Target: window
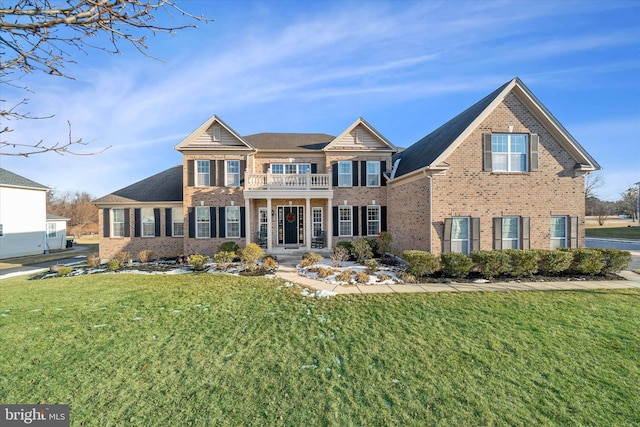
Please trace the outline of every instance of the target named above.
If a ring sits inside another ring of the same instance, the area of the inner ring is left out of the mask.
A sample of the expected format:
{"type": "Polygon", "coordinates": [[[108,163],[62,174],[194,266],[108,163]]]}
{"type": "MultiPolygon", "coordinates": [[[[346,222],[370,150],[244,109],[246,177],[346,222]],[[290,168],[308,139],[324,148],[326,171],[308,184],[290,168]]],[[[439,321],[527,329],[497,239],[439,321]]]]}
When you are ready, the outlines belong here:
{"type": "Polygon", "coordinates": [[[339,161],[338,164],[338,187],[348,187],[352,186],[352,165],[351,161],[339,161]]]}
{"type": "Polygon", "coordinates": [[[366,172],[367,186],[371,186],[375,187],[380,186],[380,161],[366,161],[366,172]]]}
{"type": "Polygon", "coordinates": [[[225,218],[226,218],[226,237],[233,238],[240,238],[240,207],[236,206],[227,206],[225,218]]]}
{"type": "Polygon", "coordinates": [[[567,216],[551,216],[551,249],[555,249],[561,247],[567,247],[567,216]]]}
{"type": "Polygon", "coordinates": [[[176,237],[184,237],[184,218],[183,209],[179,207],[173,207],[172,210],[172,235],[176,237]]]}
{"type": "Polygon", "coordinates": [[[0,224],[0,236],[1,238],[4,234],[3,233],[3,224],[0,224]]]}
{"type": "Polygon", "coordinates": [[[155,225],[154,208],[142,208],[141,212],[142,218],[142,237],[155,237],[155,225]]]}
{"type": "Polygon", "coordinates": [[[364,131],[361,129],[356,129],[355,134],[355,143],[358,144],[363,144],[364,142],[364,131]]]}
{"type": "Polygon", "coordinates": [[[220,141],[221,139],[221,129],[219,126],[215,126],[213,127],[212,140],[215,141],[220,141]]]}
{"type": "Polygon", "coordinates": [[[312,207],[312,237],[318,237],[322,230],[323,224],[323,209],[320,207],[312,207]]]}
{"type": "Polygon", "coordinates": [[[310,169],[310,164],[306,163],[289,163],[285,164],[281,163],[275,163],[271,165],[271,172],[274,174],[306,174],[310,169]]]}
{"type": "Polygon", "coordinates": [[[259,208],[259,232],[262,234],[266,236],[267,231],[268,227],[268,213],[267,208],[259,208]]]}
{"type": "Polygon", "coordinates": [[[469,254],[469,217],[453,217],[451,223],[451,252],[456,252],[465,254],[469,254]]]}
{"type": "Polygon", "coordinates": [[[352,210],[351,206],[338,206],[339,215],[338,213],[339,225],[339,237],[348,236],[352,236],[352,210]]]}
{"type": "Polygon", "coordinates": [[[196,166],[196,170],[195,185],[198,186],[210,186],[210,162],[207,160],[196,160],[195,162],[196,166]]]}
{"type": "Polygon", "coordinates": [[[240,187],[240,160],[226,160],[226,186],[231,187],[240,187]]]}
{"type": "Polygon", "coordinates": [[[111,237],[124,237],[125,233],[125,220],[124,209],[117,208],[119,209],[112,209],[112,213],[111,218],[112,218],[112,222],[111,237]]]}
{"type": "Polygon", "coordinates": [[[502,249],[519,249],[519,244],[520,228],[519,230],[520,217],[515,216],[513,217],[502,217],[502,249]]]}
{"type": "Polygon", "coordinates": [[[210,211],[209,207],[203,206],[196,206],[196,238],[210,238],[210,211]]]}
{"type": "Polygon", "coordinates": [[[55,238],[57,235],[57,228],[55,223],[49,222],[50,223],[46,223],[46,226],[47,238],[55,238]]]}
{"type": "Polygon", "coordinates": [[[376,236],[380,233],[381,229],[381,221],[380,206],[367,206],[367,236],[376,236]]]}
{"type": "Polygon", "coordinates": [[[527,157],[528,135],[524,134],[491,134],[491,156],[492,170],[502,172],[523,172],[527,171],[527,157]]]}

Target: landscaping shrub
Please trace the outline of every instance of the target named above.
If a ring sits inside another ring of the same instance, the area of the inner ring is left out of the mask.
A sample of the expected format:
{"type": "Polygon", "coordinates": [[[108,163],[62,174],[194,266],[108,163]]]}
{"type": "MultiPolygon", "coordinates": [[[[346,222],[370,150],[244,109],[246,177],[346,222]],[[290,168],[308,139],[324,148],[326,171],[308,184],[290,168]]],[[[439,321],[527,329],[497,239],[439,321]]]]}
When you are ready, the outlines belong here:
{"type": "Polygon", "coordinates": [[[126,251],[119,251],[112,257],[115,259],[119,261],[120,265],[124,265],[126,263],[130,263],[132,260],[132,256],[130,252],[126,251]]]}
{"type": "Polygon", "coordinates": [[[213,255],[213,261],[217,264],[220,270],[226,270],[231,263],[236,258],[236,253],[229,251],[220,251],[213,255]]]}
{"type": "Polygon", "coordinates": [[[503,251],[491,251],[481,250],[470,253],[472,260],[478,267],[486,279],[491,279],[501,274],[509,271],[509,255],[503,251]]]}
{"type": "Polygon", "coordinates": [[[240,248],[235,242],[231,241],[227,241],[222,243],[218,249],[218,252],[232,252],[236,254],[238,256],[240,252],[240,248]]]}
{"type": "Polygon", "coordinates": [[[403,251],[403,258],[407,263],[407,268],[408,272],[416,276],[424,276],[440,270],[440,258],[437,256],[425,251],[415,250],[403,251]]]}
{"type": "Polygon", "coordinates": [[[144,250],[143,250],[138,253],[138,259],[141,261],[139,262],[145,263],[149,262],[153,253],[153,251],[148,249],[144,250]]]}
{"type": "Polygon", "coordinates": [[[538,270],[541,274],[549,274],[554,275],[568,270],[572,264],[573,258],[573,254],[569,251],[545,249],[537,250],[536,251],[539,257],[538,270]]]}
{"type": "Polygon", "coordinates": [[[92,268],[96,268],[99,267],[100,263],[100,259],[98,255],[99,254],[91,254],[87,256],[87,260],[86,261],[88,266],[92,268]]]}
{"type": "Polygon", "coordinates": [[[333,253],[330,258],[334,267],[341,267],[344,262],[350,259],[350,252],[346,247],[342,246],[336,246],[333,251],[333,253]]]}
{"type": "Polygon", "coordinates": [[[391,251],[392,238],[391,234],[385,231],[384,231],[379,234],[378,239],[378,249],[380,253],[380,255],[384,255],[386,253],[391,251]]]}
{"type": "Polygon", "coordinates": [[[63,276],[67,275],[72,272],[72,267],[66,266],[62,266],[58,268],[57,272],[57,276],[63,276]]]}
{"type": "Polygon", "coordinates": [[[203,255],[199,254],[193,254],[189,256],[189,263],[192,264],[195,270],[202,270],[207,259],[208,258],[203,255]]]}
{"type": "Polygon", "coordinates": [[[116,271],[120,269],[121,267],[121,263],[120,261],[116,259],[112,259],[107,263],[107,267],[109,271],[116,271]]]}
{"type": "Polygon", "coordinates": [[[353,244],[353,253],[356,259],[359,264],[364,264],[365,261],[373,257],[373,253],[370,246],[367,238],[362,238],[357,240],[353,244]]]}
{"type": "Polygon", "coordinates": [[[371,257],[372,256],[378,256],[382,255],[380,251],[379,245],[379,241],[377,237],[365,237],[367,238],[363,238],[363,240],[366,240],[372,253],[371,257]]]}
{"type": "Polygon", "coordinates": [[[274,271],[278,269],[278,264],[276,260],[273,256],[269,255],[268,255],[264,257],[263,257],[261,266],[265,269],[272,271],[274,271]]]}
{"type": "Polygon", "coordinates": [[[352,243],[348,241],[340,241],[336,244],[336,248],[340,247],[344,248],[348,251],[349,255],[349,259],[353,258],[354,256],[354,248],[352,243]]]}
{"type": "Polygon", "coordinates": [[[576,248],[569,251],[573,254],[573,260],[570,268],[572,272],[580,274],[596,275],[603,269],[603,260],[600,251],[590,248],[576,248]]]}
{"type": "Polygon", "coordinates": [[[393,279],[389,275],[382,273],[384,274],[381,274],[377,275],[378,280],[382,282],[393,279]]]}
{"type": "Polygon", "coordinates": [[[404,271],[401,271],[397,273],[397,278],[406,283],[416,283],[417,281],[416,277],[412,274],[408,272],[404,271]]]}
{"type": "Polygon", "coordinates": [[[248,243],[245,248],[241,250],[240,256],[241,260],[249,271],[253,271],[256,267],[257,262],[264,254],[264,250],[258,245],[254,243],[248,243]]]}
{"type": "Polygon", "coordinates": [[[356,282],[361,284],[365,284],[368,283],[370,278],[368,273],[361,271],[356,274],[356,282]]]}
{"type": "Polygon", "coordinates": [[[352,271],[347,269],[343,271],[336,276],[336,281],[340,282],[344,282],[348,284],[350,283],[351,277],[353,273],[352,271]]]}
{"type": "Polygon", "coordinates": [[[467,276],[473,264],[473,262],[471,258],[465,254],[454,252],[447,252],[441,254],[442,271],[445,276],[452,277],[462,278],[467,276]]]}
{"type": "Polygon", "coordinates": [[[321,255],[314,253],[316,252],[311,252],[308,254],[302,259],[301,264],[300,262],[301,267],[308,267],[313,265],[321,261],[322,261],[323,257],[321,255]]]}
{"type": "Polygon", "coordinates": [[[520,277],[524,277],[533,275],[538,271],[539,255],[535,250],[531,250],[508,249],[503,251],[509,256],[509,265],[510,267],[508,272],[511,276],[520,277]]]}
{"type": "Polygon", "coordinates": [[[601,274],[611,274],[619,272],[629,267],[631,263],[631,253],[627,251],[612,249],[599,248],[595,250],[600,252],[603,263],[601,274]]]}
{"type": "Polygon", "coordinates": [[[365,265],[367,268],[367,273],[370,274],[374,274],[379,269],[379,265],[377,261],[373,258],[366,261],[365,260],[365,265]]]}
{"type": "Polygon", "coordinates": [[[335,274],[335,271],[329,268],[320,267],[317,273],[319,278],[325,278],[335,274]]]}

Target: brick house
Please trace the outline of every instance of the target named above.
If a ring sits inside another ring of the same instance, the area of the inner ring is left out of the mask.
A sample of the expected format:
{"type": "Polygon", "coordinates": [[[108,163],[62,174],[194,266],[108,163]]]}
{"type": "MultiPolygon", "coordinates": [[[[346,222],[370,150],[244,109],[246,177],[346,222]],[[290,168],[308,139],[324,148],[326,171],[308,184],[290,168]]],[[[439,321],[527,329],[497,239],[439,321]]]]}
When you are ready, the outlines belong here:
{"type": "Polygon", "coordinates": [[[182,154],[184,163],[94,201],[101,211],[100,256],[108,258],[121,249],[133,252],[151,248],[157,256],[174,256],[180,253],[213,254],[222,242],[233,240],[240,246],[254,241],[270,252],[332,248],[338,240],[353,240],[388,230],[394,238],[394,250],[420,249],[438,253],[445,251],[469,252],[477,249],[542,248],[583,245],[584,237],[584,175],[601,167],[551,114],[518,78],[514,78],[404,151],[398,149],[361,117],[336,137],[325,134],[293,134],[265,133],[242,136],[214,115],[175,147],[182,154]]]}

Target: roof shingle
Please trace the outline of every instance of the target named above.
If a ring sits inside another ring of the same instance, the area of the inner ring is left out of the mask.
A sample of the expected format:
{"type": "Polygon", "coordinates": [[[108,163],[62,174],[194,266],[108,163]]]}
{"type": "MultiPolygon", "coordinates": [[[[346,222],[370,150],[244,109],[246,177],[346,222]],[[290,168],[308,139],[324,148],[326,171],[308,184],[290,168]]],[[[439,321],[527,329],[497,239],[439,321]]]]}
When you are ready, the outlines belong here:
{"type": "Polygon", "coordinates": [[[0,167],[0,185],[4,186],[19,187],[39,189],[48,190],[49,188],[36,182],[21,176],[0,167]]]}
{"type": "Polygon", "coordinates": [[[183,165],[178,165],[128,186],[93,201],[97,203],[141,202],[181,202],[183,199],[183,165]]]}

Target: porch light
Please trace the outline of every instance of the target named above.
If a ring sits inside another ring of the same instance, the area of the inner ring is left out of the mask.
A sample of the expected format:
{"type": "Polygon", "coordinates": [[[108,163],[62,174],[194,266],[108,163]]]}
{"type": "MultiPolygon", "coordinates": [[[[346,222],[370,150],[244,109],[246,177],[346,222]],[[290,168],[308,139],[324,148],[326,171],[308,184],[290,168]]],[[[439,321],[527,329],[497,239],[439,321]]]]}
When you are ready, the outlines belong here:
{"type": "Polygon", "coordinates": [[[202,200],[200,200],[200,206],[204,206],[204,201],[202,200]]]}
{"type": "Polygon", "coordinates": [[[375,205],[376,203],[376,201],[374,200],[372,200],[372,205],[375,205]]]}
{"type": "Polygon", "coordinates": [[[272,217],[274,217],[275,213],[273,209],[271,212],[272,217]]]}

